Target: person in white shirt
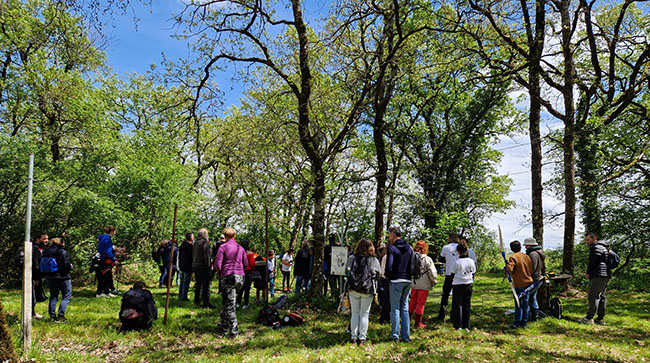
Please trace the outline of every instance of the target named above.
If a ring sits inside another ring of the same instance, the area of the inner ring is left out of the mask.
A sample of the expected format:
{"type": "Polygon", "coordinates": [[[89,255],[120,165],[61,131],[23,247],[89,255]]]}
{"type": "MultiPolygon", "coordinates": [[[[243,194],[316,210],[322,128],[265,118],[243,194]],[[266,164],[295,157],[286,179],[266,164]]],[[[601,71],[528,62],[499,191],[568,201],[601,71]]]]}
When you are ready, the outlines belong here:
{"type": "Polygon", "coordinates": [[[283,276],[282,285],[282,292],[291,292],[291,283],[290,278],[291,268],[293,264],[293,256],[294,250],[290,249],[282,256],[281,263],[281,271],[283,276]]]}
{"type": "Polygon", "coordinates": [[[470,248],[469,249],[469,244],[468,240],[465,236],[461,236],[459,239],[460,242],[464,241],[465,243],[468,247],[468,257],[474,261],[475,265],[477,265],[477,261],[475,252],[470,248]]]}
{"type": "Polygon", "coordinates": [[[440,255],[440,262],[445,262],[445,277],[442,289],[441,304],[437,320],[444,321],[447,311],[449,296],[452,289],[452,283],[454,276],[453,269],[458,258],[457,248],[459,237],[457,233],[450,233],[448,240],[449,243],[442,248],[440,255]]]}
{"type": "Polygon", "coordinates": [[[476,266],[474,262],[468,255],[468,248],[465,240],[461,240],[457,246],[457,250],[459,257],[452,270],[454,277],[452,284],[453,288],[452,309],[452,321],[455,329],[464,329],[469,331],[470,325],[471,300],[474,275],[476,272],[476,266]]]}

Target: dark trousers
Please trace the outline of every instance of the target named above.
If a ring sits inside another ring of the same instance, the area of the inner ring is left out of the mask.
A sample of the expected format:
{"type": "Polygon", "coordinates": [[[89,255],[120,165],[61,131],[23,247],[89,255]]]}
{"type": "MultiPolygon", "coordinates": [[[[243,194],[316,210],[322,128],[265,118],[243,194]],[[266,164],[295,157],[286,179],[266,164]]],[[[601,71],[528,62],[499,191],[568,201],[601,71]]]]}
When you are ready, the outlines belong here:
{"type": "Polygon", "coordinates": [[[111,286],[113,285],[112,271],[112,267],[108,266],[104,266],[96,273],[97,283],[97,292],[96,290],[97,295],[104,294],[109,294],[111,290],[111,286]]]}
{"type": "Polygon", "coordinates": [[[452,273],[451,275],[445,275],[445,279],[443,284],[442,291],[441,304],[439,312],[438,319],[443,320],[446,315],[446,311],[448,304],[449,296],[452,289],[452,284],[455,274],[452,273]]]}
{"type": "Polygon", "coordinates": [[[291,290],[291,284],[290,275],[291,271],[282,271],[283,280],[282,281],[282,287],[283,291],[286,290],[291,290]]]}
{"type": "Polygon", "coordinates": [[[208,306],[210,303],[210,291],[211,273],[209,269],[194,269],[196,279],[194,301],[195,304],[201,304],[204,306],[208,306]]]}
{"type": "Polygon", "coordinates": [[[252,271],[248,270],[250,271],[245,271],[243,286],[242,288],[238,290],[236,300],[237,305],[242,303],[242,296],[243,298],[243,305],[248,305],[249,303],[250,291],[252,283],[251,276],[252,271]]]}
{"type": "Polygon", "coordinates": [[[339,289],[338,284],[339,280],[339,276],[333,275],[328,275],[327,278],[327,283],[329,284],[331,297],[332,296],[338,297],[339,293],[339,289]]]}
{"type": "Polygon", "coordinates": [[[588,294],[589,309],[586,315],[587,319],[591,319],[596,315],[597,320],[601,320],[604,318],[606,309],[606,298],[605,294],[609,279],[608,277],[594,277],[590,279],[589,291],[588,294]]]}
{"type": "Polygon", "coordinates": [[[380,306],[380,317],[379,319],[380,323],[386,323],[390,322],[390,303],[389,280],[382,278],[380,278],[378,286],[378,298],[380,306]]]}
{"type": "Polygon", "coordinates": [[[466,284],[462,285],[453,285],[452,310],[452,317],[453,325],[455,329],[461,328],[466,329],[470,329],[471,299],[473,287],[473,284],[466,284]]]}

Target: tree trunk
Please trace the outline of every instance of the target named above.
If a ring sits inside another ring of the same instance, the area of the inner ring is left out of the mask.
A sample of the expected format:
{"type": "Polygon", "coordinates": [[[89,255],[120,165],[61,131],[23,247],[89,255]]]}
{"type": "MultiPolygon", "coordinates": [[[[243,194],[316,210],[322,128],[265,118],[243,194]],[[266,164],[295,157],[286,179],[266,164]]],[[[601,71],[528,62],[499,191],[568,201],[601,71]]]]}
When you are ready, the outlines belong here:
{"type": "Polygon", "coordinates": [[[309,293],[308,295],[310,299],[317,295],[321,294],[323,290],[323,260],[325,240],[324,232],[325,204],[325,173],[321,165],[313,165],[312,168],[315,176],[313,197],[314,205],[314,211],[312,221],[312,228],[314,236],[313,253],[313,265],[312,278],[309,293]]]}
{"type": "Polygon", "coordinates": [[[375,228],[374,239],[375,247],[378,247],[382,242],[384,235],[384,219],[385,209],[386,187],[388,169],[388,165],[385,147],[383,132],[384,128],[383,113],[380,115],[376,112],[375,123],[373,126],[373,136],[375,144],[378,166],[377,172],[375,176],[377,183],[376,189],[375,212],[375,228]]]}
{"type": "Polygon", "coordinates": [[[303,220],[307,211],[307,199],[309,191],[309,187],[306,185],[302,188],[299,201],[298,210],[297,210],[293,227],[291,233],[289,249],[294,249],[300,231],[302,226],[303,220]]]}
{"type": "Polygon", "coordinates": [[[600,182],[598,172],[598,153],[597,130],[586,124],[586,105],[587,99],[582,95],[578,108],[578,116],[576,120],[576,132],[579,136],[575,140],[575,149],[577,156],[576,161],[576,165],[578,180],[578,190],[580,195],[582,216],[582,221],[585,227],[585,231],[594,233],[600,237],[602,229],[600,205],[598,199],[600,192],[600,182]]]}
{"type": "Polygon", "coordinates": [[[574,149],[575,129],[574,82],[574,70],[573,55],[571,47],[572,27],[570,16],[569,14],[570,0],[562,0],[559,7],[562,27],[561,36],[562,34],[563,74],[563,84],[562,91],[564,107],[564,125],[563,148],[564,176],[565,201],[563,255],[563,272],[571,274],[573,271],[573,266],[575,231],[575,206],[576,202],[575,183],[575,160],[574,149]]]}

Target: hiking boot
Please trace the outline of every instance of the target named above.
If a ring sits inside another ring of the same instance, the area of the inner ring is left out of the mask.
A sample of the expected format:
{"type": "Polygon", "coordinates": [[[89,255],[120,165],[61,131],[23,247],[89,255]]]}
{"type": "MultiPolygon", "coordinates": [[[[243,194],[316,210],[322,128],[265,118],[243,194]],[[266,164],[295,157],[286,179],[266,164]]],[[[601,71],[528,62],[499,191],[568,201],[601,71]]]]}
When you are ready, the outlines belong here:
{"type": "Polygon", "coordinates": [[[59,316],[56,320],[57,323],[66,323],[68,322],[67,318],[66,318],[63,316],[59,316]]]}
{"type": "Polygon", "coordinates": [[[366,341],[366,340],[359,339],[358,341],[357,339],[357,344],[358,346],[362,346],[365,345],[366,341]]]}
{"type": "Polygon", "coordinates": [[[593,319],[589,319],[586,317],[584,317],[580,319],[579,318],[578,323],[590,325],[594,323],[593,319]]]}
{"type": "Polygon", "coordinates": [[[58,321],[58,318],[55,316],[51,316],[52,321],[55,323],[59,322],[58,321]]]}
{"type": "Polygon", "coordinates": [[[594,322],[595,324],[600,325],[606,325],[605,321],[602,319],[595,319],[594,322]]]}

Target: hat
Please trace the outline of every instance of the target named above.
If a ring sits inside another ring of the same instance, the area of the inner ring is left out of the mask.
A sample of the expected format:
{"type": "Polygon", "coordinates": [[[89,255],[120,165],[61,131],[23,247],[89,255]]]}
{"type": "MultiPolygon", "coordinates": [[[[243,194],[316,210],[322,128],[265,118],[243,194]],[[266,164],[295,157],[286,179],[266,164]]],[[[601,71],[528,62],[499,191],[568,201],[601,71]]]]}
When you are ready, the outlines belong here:
{"type": "Polygon", "coordinates": [[[524,241],[524,246],[536,246],[538,245],[535,239],[536,238],[531,237],[527,237],[524,241]]]}

